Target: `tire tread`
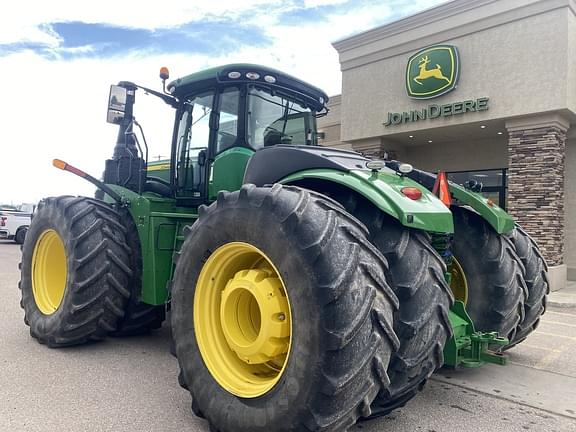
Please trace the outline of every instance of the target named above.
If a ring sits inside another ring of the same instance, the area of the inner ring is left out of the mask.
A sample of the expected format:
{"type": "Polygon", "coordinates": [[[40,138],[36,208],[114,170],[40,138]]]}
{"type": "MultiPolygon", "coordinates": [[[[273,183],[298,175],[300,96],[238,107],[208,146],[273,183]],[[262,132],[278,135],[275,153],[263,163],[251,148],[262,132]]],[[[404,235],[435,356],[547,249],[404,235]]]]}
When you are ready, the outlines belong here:
{"type": "MultiPolygon", "coordinates": [[[[380,390],[390,382],[385,368],[397,339],[390,321],[398,300],[384,278],[374,278],[368,269],[373,265],[386,266],[386,260],[370,243],[366,237],[366,228],[337,204],[321,195],[297,187],[276,185],[258,188],[252,185],[244,185],[239,192],[219,192],[216,202],[200,211],[198,220],[187,233],[181,254],[186,254],[185,249],[195,247],[195,237],[202,230],[212,229],[217,213],[247,208],[255,208],[272,214],[283,228],[283,232],[289,232],[299,250],[297,253],[307,257],[316,269],[326,268],[331,260],[330,252],[346,250],[346,260],[336,274],[323,274],[320,269],[317,274],[318,298],[324,320],[323,333],[324,367],[320,369],[320,392],[298,419],[285,419],[294,425],[292,430],[327,431],[344,431],[354,424],[358,418],[370,412],[370,404],[380,390]],[[353,302],[353,286],[362,286],[364,302],[353,302]],[[370,331],[370,342],[358,349],[359,336],[370,331]],[[346,356],[351,367],[341,371],[336,366],[346,356]],[[340,312],[343,302],[350,306],[344,317],[340,312]],[[309,226],[313,223],[319,227],[316,231],[309,226]]],[[[238,430],[231,417],[222,418],[221,413],[214,413],[215,402],[202,386],[195,385],[193,368],[179,355],[181,385],[188,388],[196,405],[196,411],[203,413],[210,423],[211,430],[223,432],[238,430]]],[[[175,334],[176,353],[184,352],[189,343],[175,334]]],[[[179,267],[186,260],[180,259],[173,282],[175,292],[180,292],[179,267]]],[[[183,319],[173,304],[172,314],[173,328],[176,332],[178,320],[183,319]]],[[[265,430],[254,427],[254,431],[265,430]]]]}
{"type": "Polygon", "coordinates": [[[115,284],[121,285],[125,284],[131,272],[124,248],[124,231],[118,229],[119,213],[111,207],[92,198],[63,196],[45,198],[39,204],[30,229],[44,230],[39,224],[44,224],[47,228],[58,230],[64,242],[69,259],[67,290],[60,308],[51,319],[50,325],[44,315],[37,309],[32,292],[31,271],[33,251],[36,239],[31,237],[24,243],[20,285],[22,294],[21,305],[25,312],[25,321],[30,327],[30,334],[41,343],[54,347],[74,345],[104,338],[111,329],[115,329],[119,316],[123,315],[122,309],[127,299],[126,293],[115,288],[115,284]]]}

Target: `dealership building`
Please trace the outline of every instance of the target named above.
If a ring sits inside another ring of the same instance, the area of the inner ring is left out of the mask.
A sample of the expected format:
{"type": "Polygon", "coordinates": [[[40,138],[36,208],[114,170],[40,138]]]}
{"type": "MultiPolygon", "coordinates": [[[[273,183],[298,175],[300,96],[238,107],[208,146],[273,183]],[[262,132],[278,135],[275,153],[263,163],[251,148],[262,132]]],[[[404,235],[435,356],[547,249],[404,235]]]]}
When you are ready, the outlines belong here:
{"type": "Polygon", "coordinates": [[[370,155],[401,160],[428,171],[447,170],[450,179],[461,183],[470,179],[482,182],[484,193],[509,211],[537,241],[549,265],[552,289],[562,289],[568,280],[576,280],[576,109],[576,0],[455,0],[425,11],[334,43],[340,59],[342,74],[342,94],[331,98],[329,114],[319,120],[319,128],[326,134],[322,144],[351,149],[370,155]]]}

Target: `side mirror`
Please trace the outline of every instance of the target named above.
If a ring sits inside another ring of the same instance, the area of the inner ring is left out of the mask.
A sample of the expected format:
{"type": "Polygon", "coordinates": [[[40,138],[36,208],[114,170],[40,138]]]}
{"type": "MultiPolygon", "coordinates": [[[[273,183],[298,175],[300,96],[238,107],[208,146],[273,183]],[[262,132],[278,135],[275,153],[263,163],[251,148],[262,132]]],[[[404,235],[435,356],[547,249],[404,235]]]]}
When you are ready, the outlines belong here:
{"type": "Polygon", "coordinates": [[[125,116],[127,97],[127,92],[126,88],[119,86],[115,85],[111,85],[110,90],[108,106],[107,119],[107,123],[117,124],[121,124],[125,116]]]}

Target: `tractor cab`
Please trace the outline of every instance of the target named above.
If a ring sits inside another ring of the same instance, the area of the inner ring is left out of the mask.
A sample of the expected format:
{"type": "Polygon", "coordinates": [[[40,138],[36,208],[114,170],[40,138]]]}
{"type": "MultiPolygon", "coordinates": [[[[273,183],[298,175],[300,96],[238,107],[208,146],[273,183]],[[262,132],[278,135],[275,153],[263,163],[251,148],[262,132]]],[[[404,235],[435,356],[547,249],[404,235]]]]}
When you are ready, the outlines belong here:
{"type": "MultiPolygon", "coordinates": [[[[143,186],[136,182],[138,186],[176,199],[179,205],[194,206],[211,201],[219,190],[238,190],[243,183],[244,172],[249,159],[257,150],[278,145],[305,146],[317,145],[316,117],[326,114],[327,95],[321,90],[279,71],[261,66],[245,64],[233,64],[196,73],[178,79],[168,84],[168,91],[163,94],[143,89],[149,93],[159,96],[176,109],[176,115],[170,162],[166,161],[161,165],[170,169],[169,175],[165,175],[155,167],[152,171],[147,169],[143,186]],[[156,183],[164,183],[164,187],[158,187],[156,183]],[[167,182],[158,178],[170,178],[167,182]]],[[[108,122],[120,124],[119,142],[123,137],[128,148],[134,138],[130,125],[123,129],[121,124],[130,122],[135,88],[142,88],[131,83],[121,83],[111,89],[108,118],[108,122]]],[[[144,155],[132,172],[147,166],[144,155]]],[[[113,173],[118,173],[117,163],[111,161],[113,173]]],[[[121,184],[117,178],[110,183],[121,184]]],[[[138,151],[132,148],[132,154],[138,151]]],[[[114,159],[120,159],[116,153],[114,159]]]]}
{"type": "Polygon", "coordinates": [[[171,175],[177,200],[182,203],[195,204],[212,200],[218,190],[237,190],[242,184],[246,165],[251,156],[260,149],[281,144],[299,146],[317,144],[316,117],[325,114],[327,97],[322,91],[278,71],[253,65],[231,65],[190,75],[169,84],[168,91],[178,99],[175,133],[173,139],[171,164],[173,168],[171,175]]]}

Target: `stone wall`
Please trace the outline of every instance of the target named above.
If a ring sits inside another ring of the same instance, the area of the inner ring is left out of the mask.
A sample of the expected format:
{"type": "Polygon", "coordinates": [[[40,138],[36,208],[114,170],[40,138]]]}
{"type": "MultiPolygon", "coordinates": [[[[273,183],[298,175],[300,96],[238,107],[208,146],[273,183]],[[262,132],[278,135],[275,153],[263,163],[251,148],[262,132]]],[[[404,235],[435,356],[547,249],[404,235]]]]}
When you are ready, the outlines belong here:
{"type": "Polygon", "coordinates": [[[565,188],[565,263],[567,266],[568,280],[576,280],[576,128],[572,127],[567,133],[566,150],[565,188]]]}
{"type": "Polygon", "coordinates": [[[566,129],[558,125],[551,124],[546,126],[518,130],[515,128],[509,129],[509,137],[508,152],[509,160],[508,183],[508,210],[538,243],[545,258],[550,266],[562,265],[564,261],[564,184],[566,129]]]}

